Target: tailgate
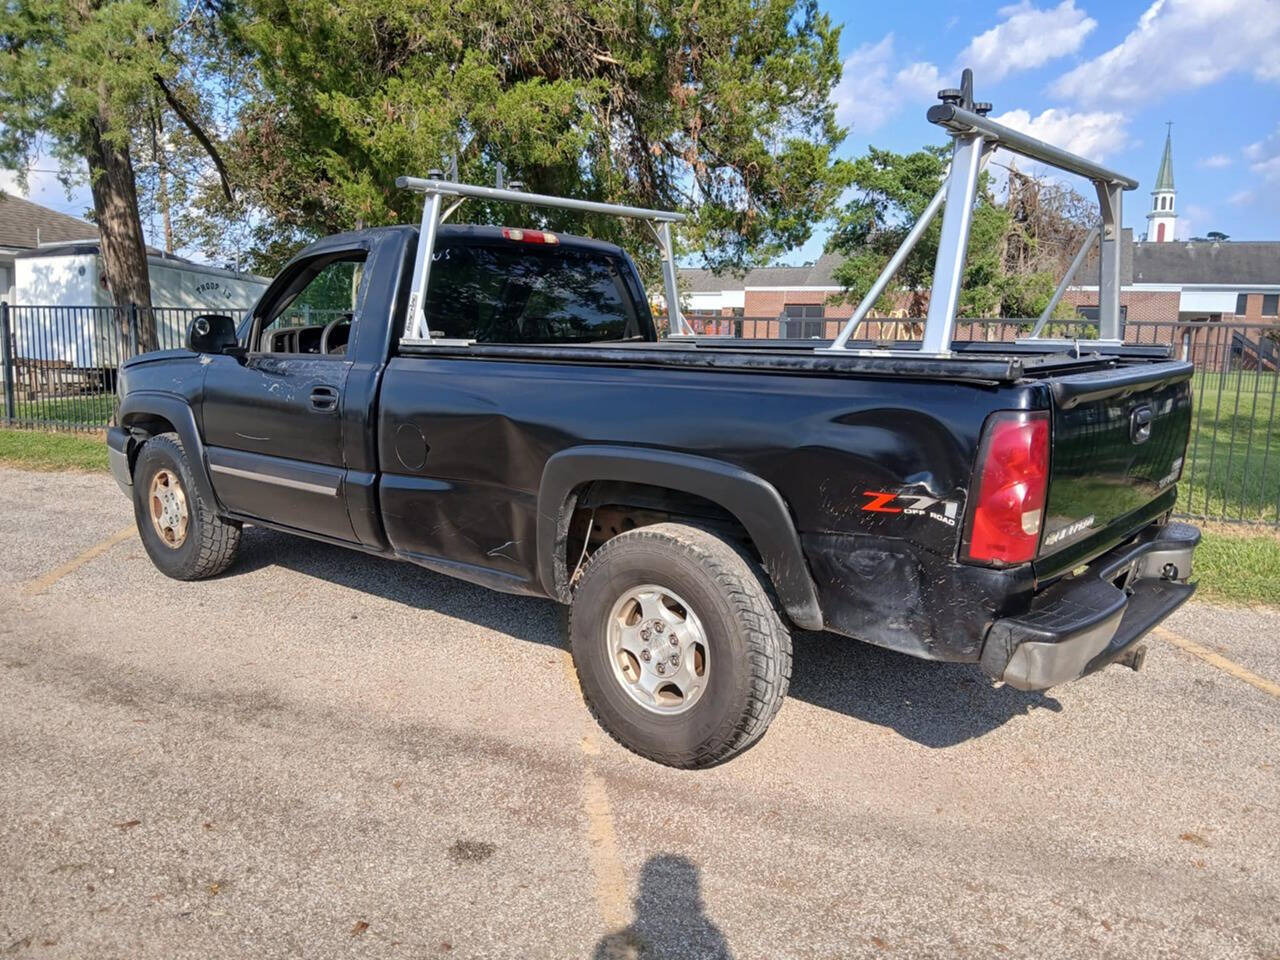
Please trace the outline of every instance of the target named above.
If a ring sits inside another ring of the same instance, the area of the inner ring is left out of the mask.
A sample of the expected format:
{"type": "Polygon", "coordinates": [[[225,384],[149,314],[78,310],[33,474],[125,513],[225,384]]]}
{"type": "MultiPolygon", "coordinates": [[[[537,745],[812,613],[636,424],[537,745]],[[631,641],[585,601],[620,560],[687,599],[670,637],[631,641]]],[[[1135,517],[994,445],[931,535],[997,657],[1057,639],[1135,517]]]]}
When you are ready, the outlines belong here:
{"type": "Polygon", "coordinates": [[[1101,549],[1129,534],[1136,519],[1144,523],[1148,518],[1139,511],[1171,490],[1181,474],[1190,426],[1192,365],[1181,361],[1127,366],[1054,378],[1048,381],[1053,399],[1051,465],[1040,557],[1045,557],[1093,539],[1101,549]]]}

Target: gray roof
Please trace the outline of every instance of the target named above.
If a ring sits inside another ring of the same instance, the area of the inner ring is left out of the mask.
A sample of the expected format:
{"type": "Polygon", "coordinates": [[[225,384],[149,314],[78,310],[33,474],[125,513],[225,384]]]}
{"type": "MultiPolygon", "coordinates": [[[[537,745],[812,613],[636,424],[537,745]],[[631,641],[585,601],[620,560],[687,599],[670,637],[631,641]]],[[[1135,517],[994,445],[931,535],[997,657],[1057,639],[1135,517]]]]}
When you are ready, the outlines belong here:
{"type": "Polygon", "coordinates": [[[684,269],[680,271],[681,286],[686,292],[701,293],[741,290],[747,287],[778,287],[791,289],[840,286],[833,278],[833,271],[841,261],[841,256],[828,253],[822,255],[814,264],[803,266],[777,266],[754,268],[742,276],[726,272],[718,275],[707,269],[684,269]]]}
{"type": "Polygon", "coordinates": [[[1226,242],[1190,241],[1191,242],[1137,243],[1133,244],[1133,283],[1213,284],[1246,286],[1280,284],[1280,241],[1230,241],[1226,242]]]}
{"type": "Polygon", "coordinates": [[[54,210],[13,195],[0,193],[0,247],[17,248],[35,248],[40,243],[52,243],[92,239],[98,238],[98,228],[92,223],[54,210]]]}

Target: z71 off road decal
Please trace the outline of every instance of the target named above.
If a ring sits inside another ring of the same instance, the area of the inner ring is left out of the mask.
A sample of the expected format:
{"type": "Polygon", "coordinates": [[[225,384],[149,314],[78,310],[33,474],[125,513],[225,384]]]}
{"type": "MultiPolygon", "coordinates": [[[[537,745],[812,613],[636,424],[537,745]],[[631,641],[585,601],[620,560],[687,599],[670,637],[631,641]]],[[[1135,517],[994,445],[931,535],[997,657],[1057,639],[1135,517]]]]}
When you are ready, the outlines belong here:
{"type": "Polygon", "coordinates": [[[865,512],[913,515],[924,515],[952,527],[956,526],[959,507],[958,501],[948,500],[911,493],[880,491],[865,491],[861,494],[868,500],[861,508],[865,512]]]}

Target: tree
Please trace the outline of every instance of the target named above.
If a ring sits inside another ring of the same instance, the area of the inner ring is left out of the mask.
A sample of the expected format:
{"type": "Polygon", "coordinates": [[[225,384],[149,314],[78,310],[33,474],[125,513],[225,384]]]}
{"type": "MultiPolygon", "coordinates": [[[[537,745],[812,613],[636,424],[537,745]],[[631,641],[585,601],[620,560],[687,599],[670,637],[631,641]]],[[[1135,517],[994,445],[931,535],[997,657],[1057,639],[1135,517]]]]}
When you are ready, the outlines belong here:
{"type": "MultiPolygon", "coordinates": [[[[0,10],[0,163],[19,169],[19,177],[39,153],[46,150],[69,172],[83,162],[87,169],[108,287],[116,305],[139,304],[148,318],[151,300],[146,250],[139,216],[132,147],[157,99],[195,136],[203,137],[210,152],[216,155],[215,147],[184,100],[174,40],[199,12],[194,8],[184,15],[176,0],[8,0],[0,10]]],[[[139,347],[144,350],[155,347],[154,327],[150,322],[140,324],[139,347]]],[[[129,322],[121,310],[121,324],[129,322]]]]}
{"type": "MultiPolygon", "coordinates": [[[[1007,202],[997,203],[989,172],[980,177],[958,310],[962,317],[1031,317],[1043,310],[1088,228],[1090,206],[1077,194],[1056,184],[1046,184],[1009,169],[1007,202]]],[[[850,180],[857,194],[839,213],[827,249],[846,256],[833,274],[844,289],[837,299],[859,302],[936,193],[946,172],[950,150],[933,146],[905,155],[872,147],[851,164],[850,180]]],[[[897,274],[894,282],[874,306],[882,315],[900,310],[913,319],[926,315],[942,221],[941,214],[924,234],[897,274]]]]}
{"type": "Polygon", "coordinates": [[[1223,242],[1229,240],[1229,235],[1219,231],[1208,231],[1206,238],[1207,240],[1215,242],[1223,242]]]}
{"type": "MultiPolygon", "coordinates": [[[[348,0],[248,0],[226,19],[236,47],[256,60],[259,86],[241,113],[229,158],[255,228],[256,267],[268,270],[305,237],[366,225],[417,222],[422,198],[393,187],[399,174],[422,175],[456,157],[461,179],[491,184],[498,163],[533,191],[686,211],[692,216],[682,238],[704,249],[710,267],[744,268],[802,243],[839,194],[841,169],[832,156],[844,133],[835,122],[830,94],[840,75],[838,31],[813,0],[673,0],[659,5],[623,0],[348,0]]],[[[643,225],[556,211],[546,221],[561,229],[618,240],[643,257],[654,245],[643,225]]],[[[468,200],[467,219],[528,221],[532,214],[468,200]]],[[[238,215],[212,202],[214,218],[238,215]]]]}
{"type": "MultiPolygon", "coordinates": [[[[843,288],[842,298],[854,302],[860,301],[937,191],[947,168],[948,150],[933,146],[905,155],[870,147],[867,154],[852,161],[850,179],[858,194],[839,213],[827,249],[846,255],[833,274],[843,288]]],[[[961,307],[961,313],[983,315],[992,305],[991,278],[999,272],[997,242],[1005,232],[1008,217],[991,203],[986,173],[980,183],[980,200],[974,213],[961,307]]],[[[938,216],[896,275],[895,282],[875,305],[879,312],[888,313],[901,309],[912,319],[926,315],[942,219],[938,216]]]]}

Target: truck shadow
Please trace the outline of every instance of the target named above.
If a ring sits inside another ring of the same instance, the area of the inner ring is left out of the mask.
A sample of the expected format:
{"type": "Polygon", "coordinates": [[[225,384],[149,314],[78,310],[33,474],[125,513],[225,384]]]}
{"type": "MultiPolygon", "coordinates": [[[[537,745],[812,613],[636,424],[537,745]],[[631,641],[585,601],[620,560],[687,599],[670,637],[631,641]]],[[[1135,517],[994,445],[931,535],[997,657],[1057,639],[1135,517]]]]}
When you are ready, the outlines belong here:
{"type": "MultiPolygon", "coordinates": [[[[887,727],[918,744],[934,748],[950,747],[987,734],[1012,719],[1037,709],[1062,710],[1060,703],[1051,696],[995,686],[975,665],[929,662],[832,634],[797,631],[793,636],[794,656],[790,697],[865,722],[887,727]]],[[[526,641],[567,650],[563,607],[543,599],[502,594],[417,567],[260,528],[247,528],[239,560],[225,576],[233,577],[276,566],[421,610],[430,610],[526,641]]]]}

